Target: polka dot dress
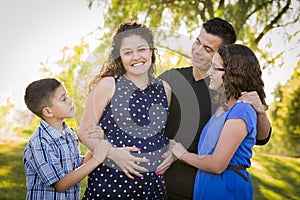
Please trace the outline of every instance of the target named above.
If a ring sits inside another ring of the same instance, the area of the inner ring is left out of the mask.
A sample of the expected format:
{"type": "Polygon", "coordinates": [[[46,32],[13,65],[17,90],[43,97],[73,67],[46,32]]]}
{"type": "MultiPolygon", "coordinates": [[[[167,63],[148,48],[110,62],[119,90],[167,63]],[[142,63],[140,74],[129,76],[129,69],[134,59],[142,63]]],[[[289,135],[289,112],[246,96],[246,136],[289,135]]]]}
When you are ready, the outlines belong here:
{"type": "Polygon", "coordinates": [[[125,78],[115,79],[116,87],[115,92],[110,102],[105,109],[102,117],[99,122],[105,134],[107,140],[111,142],[114,147],[136,146],[142,149],[138,153],[131,153],[135,156],[150,159],[150,163],[139,163],[139,165],[146,168],[150,171],[142,174],[143,178],[134,176],[134,180],[127,177],[112,160],[107,159],[88,175],[88,184],[83,199],[90,200],[95,199],[133,199],[154,200],[167,199],[166,189],[163,176],[155,174],[156,167],[163,161],[162,154],[167,151],[169,142],[168,138],[164,135],[164,131],[168,110],[168,103],[162,81],[149,76],[149,82],[146,88],[142,90],[134,85],[135,84],[125,78]]]}

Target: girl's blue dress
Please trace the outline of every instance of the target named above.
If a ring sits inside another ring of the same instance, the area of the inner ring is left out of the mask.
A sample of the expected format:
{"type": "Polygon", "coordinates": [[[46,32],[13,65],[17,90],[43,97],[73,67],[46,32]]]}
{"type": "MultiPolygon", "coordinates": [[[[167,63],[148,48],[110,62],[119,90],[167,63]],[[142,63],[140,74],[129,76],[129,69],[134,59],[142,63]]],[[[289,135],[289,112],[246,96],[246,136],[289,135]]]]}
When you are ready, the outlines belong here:
{"type": "MultiPolygon", "coordinates": [[[[257,115],[253,107],[249,104],[240,102],[235,104],[229,109],[218,117],[214,114],[206,125],[201,134],[198,146],[198,155],[205,155],[213,153],[225,122],[229,119],[234,119],[238,118],[244,120],[247,126],[248,134],[242,142],[234,154],[229,164],[231,166],[243,166],[247,168],[251,166],[252,149],[256,141],[256,133],[257,115]]],[[[194,187],[194,200],[210,200],[214,199],[231,200],[244,200],[253,199],[253,191],[252,182],[249,173],[245,170],[240,170],[240,172],[246,176],[250,180],[247,181],[240,175],[233,171],[228,169],[227,169],[221,174],[215,174],[200,170],[197,171],[194,187]]]]}

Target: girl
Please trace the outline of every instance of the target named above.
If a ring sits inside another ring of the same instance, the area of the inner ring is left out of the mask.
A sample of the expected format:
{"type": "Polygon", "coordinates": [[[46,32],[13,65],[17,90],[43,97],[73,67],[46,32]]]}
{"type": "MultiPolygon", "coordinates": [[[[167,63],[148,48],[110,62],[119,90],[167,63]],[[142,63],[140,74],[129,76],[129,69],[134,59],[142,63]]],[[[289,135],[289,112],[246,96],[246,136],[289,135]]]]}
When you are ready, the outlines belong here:
{"type": "Polygon", "coordinates": [[[216,100],[220,106],[208,122],[202,132],[199,141],[197,154],[187,152],[181,144],[172,141],[171,150],[176,157],[198,169],[194,186],[194,200],[203,199],[253,199],[253,190],[250,176],[246,169],[251,166],[252,149],[256,141],[256,134],[257,114],[251,105],[237,101],[242,91],[256,91],[265,107],[266,107],[265,99],[264,84],[261,78],[261,71],[259,63],[254,53],[248,47],[237,44],[233,44],[226,46],[222,46],[214,56],[212,60],[211,68],[208,72],[210,79],[210,83],[209,88],[218,93],[216,100]]]}

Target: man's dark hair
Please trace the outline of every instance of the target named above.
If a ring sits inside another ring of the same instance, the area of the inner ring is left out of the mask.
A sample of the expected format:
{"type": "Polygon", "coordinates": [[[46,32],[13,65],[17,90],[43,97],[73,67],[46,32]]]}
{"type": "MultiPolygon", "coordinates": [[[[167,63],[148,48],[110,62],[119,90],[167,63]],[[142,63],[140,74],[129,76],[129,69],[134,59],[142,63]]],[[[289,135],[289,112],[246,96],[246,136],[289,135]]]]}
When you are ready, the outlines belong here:
{"type": "Polygon", "coordinates": [[[203,24],[203,28],[205,29],[207,33],[218,36],[218,37],[222,38],[222,45],[226,45],[235,43],[236,41],[236,34],[234,29],[232,25],[228,22],[227,21],[220,18],[212,18],[203,24]]]}

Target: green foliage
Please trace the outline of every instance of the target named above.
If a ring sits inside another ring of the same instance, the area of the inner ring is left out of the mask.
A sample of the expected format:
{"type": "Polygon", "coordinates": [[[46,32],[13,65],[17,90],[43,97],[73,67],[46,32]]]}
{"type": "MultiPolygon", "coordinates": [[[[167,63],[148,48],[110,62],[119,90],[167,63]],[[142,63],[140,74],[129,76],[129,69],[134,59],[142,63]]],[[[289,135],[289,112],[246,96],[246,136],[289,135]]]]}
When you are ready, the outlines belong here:
{"type": "Polygon", "coordinates": [[[300,60],[297,65],[294,69],[294,72],[290,78],[285,85],[278,85],[273,93],[275,100],[270,107],[270,113],[273,129],[272,144],[264,149],[270,152],[275,153],[283,155],[298,156],[300,155],[300,145],[299,147],[300,139],[300,76],[300,60]]]}
{"type": "Polygon", "coordinates": [[[4,105],[0,105],[0,131],[7,131],[11,130],[13,125],[12,123],[13,122],[8,119],[11,118],[12,112],[13,111],[15,107],[10,98],[6,98],[5,100],[3,99],[1,99],[5,101],[4,105]]]}
{"type": "Polygon", "coordinates": [[[78,73],[73,87],[76,89],[76,93],[74,95],[74,104],[76,108],[76,112],[75,119],[78,126],[79,126],[84,110],[85,105],[88,94],[88,87],[95,74],[100,71],[101,67],[103,64],[105,60],[107,52],[108,46],[109,41],[105,41],[101,43],[100,43],[98,47],[95,50],[95,51],[89,54],[89,57],[84,60],[82,60],[82,62],[80,66],[78,66],[78,73]]]}
{"type": "MultiPolygon", "coordinates": [[[[300,12],[299,7],[299,1],[295,0],[245,0],[213,1],[209,0],[199,1],[194,1],[176,0],[172,1],[160,0],[150,0],[144,1],[134,0],[130,1],[112,0],[108,1],[90,0],[90,7],[98,2],[98,5],[105,9],[104,13],[108,13],[104,18],[107,36],[111,36],[112,33],[120,23],[135,20],[141,22],[152,28],[163,27],[170,29],[171,32],[184,28],[191,37],[193,31],[201,28],[202,23],[213,17],[220,17],[232,23],[237,33],[238,40],[255,50],[260,52],[261,56],[266,62],[265,66],[274,65],[275,61],[282,54],[273,55],[265,49],[261,50],[258,48],[258,44],[266,34],[275,28],[284,27],[299,21],[300,12]]],[[[289,40],[296,35],[289,35],[285,40],[289,40]]]]}
{"type": "MultiPolygon", "coordinates": [[[[266,33],[276,27],[283,27],[290,23],[295,23],[300,15],[299,9],[292,8],[292,0],[281,0],[277,1],[259,0],[216,1],[206,0],[201,2],[193,1],[185,1],[181,0],[171,1],[160,0],[134,1],[106,0],[105,1],[89,0],[89,6],[92,7],[96,3],[104,9],[104,26],[99,28],[96,32],[100,32],[99,41],[99,45],[95,51],[91,53],[89,57],[93,57],[93,61],[88,59],[84,60],[86,55],[90,53],[88,44],[82,39],[81,44],[71,48],[65,47],[62,51],[62,57],[56,64],[60,67],[62,71],[55,75],[62,80],[65,84],[70,96],[74,98],[74,104],[76,108],[75,120],[71,120],[70,125],[74,127],[78,127],[84,108],[88,86],[94,75],[100,70],[108,55],[108,52],[111,45],[111,38],[120,23],[127,21],[138,21],[144,23],[153,29],[156,47],[169,52],[160,52],[159,57],[165,59],[158,59],[156,75],[171,67],[178,66],[185,66],[189,65],[190,49],[184,49],[187,43],[181,40],[182,35],[177,30],[185,30],[187,35],[193,38],[194,31],[198,32],[202,26],[203,22],[213,17],[221,17],[230,21],[236,29],[237,35],[239,40],[255,49],[259,50],[257,47],[259,42],[266,33]],[[173,44],[179,45],[174,48],[173,44]],[[171,56],[168,59],[166,55],[171,56]]],[[[266,51],[260,51],[262,57],[267,61],[266,64],[273,63],[282,54],[278,54],[274,59],[270,59],[271,54],[266,51]]],[[[46,63],[42,70],[46,74],[51,72],[46,63]]],[[[288,38],[296,37],[296,34],[288,38]]],[[[296,1],[296,7],[299,6],[296,1]]]]}
{"type": "Polygon", "coordinates": [[[293,74],[284,86],[279,86],[275,91],[274,95],[276,100],[272,106],[272,114],[273,118],[274,126],[278,128],[284,128],[284,133],[291,135],[296,135],[300,136],[300,123],[299,125],[300,119],[300,60],[295,68],[293,74]]]}
{"type": "Polygon", "coordinates": [[[285,125],[289,134],[294,135],[292,134],[299,135],[300,137],[300,83],[300,62],[298,62],[298,66],[295,68],[294,73],[291,78],[283,88],[282,86],[282,102],[279,103],[278,117],[284,119],[285,119],[285,125]]]}
{"type": "MultiPolygon", "coordinates": [[[[55,75],[64,82],[71,97],[73,97],[76,110],[75,120],[72,119],[67,122],[76,130],[79,125],[81,117],[83,113],[89,84],[95,74],[100,70],[108,56],[111,44],[111,38],[120,22],[136,20],[145,24],[153,30],[155,41],[155,45],[158,49],[156,68],[156,75],[172,67],[182,67],[190,65],[190,49],[184,48],[188,42],[184,41],[181,34],[177,31],[180,29],[186,31],[185,35],[192,36],[193,32],[199,32],[203,22],[213,17],[221,17],[231,22],[236,30],[238,38],[243,43],[248,45],[261,54],[262,61],[265,65],[274,64],[276,60],[281,58],[283,52],[279,52],[276,56],[267,51],[272,44],[268,43],[266,48],[262,50],[258,49],[258,44],[265,35],[274,28],[283,27],[298,21],[300,13],[299,6],[299,2],[292,0],[247,0],[213,1],[207,0],[199,2],[195,1],[183,1],[179,0],[173,1],[156,0],[138,1],[122,1],[118,0],[104,1],[90,0],[90,6],[98,2],[98,6],[103,7],[104,13],[108,13],[104,17],[104,27],[100,27],[96,32],[100,32],[99,37],[99,44],[93,53],[89,53],[89,47],[82,38],[81,44],[71,48],[65,47],[62,52],[62,58],[55,63],[61,68],[61,72],[55,75]],[[86,59],[87,53],[90,56],[86,59]]],[[[299,150],[295,150],[295,147],[300,148],[297,144],[300,130],[299,125],[299,81],[299,76],[297,76],[286,86],[280,86],[276,91],[276,102],[271,106],[270,113],[273,122],[273,135],[270,144],[265,146],[260,150],[276,153],[295,156],[299,155],[299,150]]],[[[285,39],[289,41],[293,38],[298,36],[300,32],[297,32],[292,35],[288,35],[285,39]]],[[[50,72],[49,68],[43,67],[45,74],[50,72]]],[[[190,43],[191,39],[185,37],[190,43]]]]}
{"type": "MultiPolygon", "coordinates": [[[[77,130],[81,117],[83,110],[83,104],[81,100],[81,92],[76,88],[76,84],[78,75],[78,71],[80,70],[82,65],[84,65],[84,57],[89,51],[89,46],[82,38],[80,45],[77,45],[72,48],[64,47],[61,52],[61,58],[54,63],[60,68],[59,73],[51,71],[51,63],[46,62],[42,64],[42,71],[45,76],[52,76],[57,78],[64,83],[64,85],[67,91],[69,96],[73,98],[73,100],[75,107],[75,118],[70,119],[66,119],[67,124],[75,130],[77,130]]],[[[78,80],[81,81],[83,80],[78,80]]]]}

